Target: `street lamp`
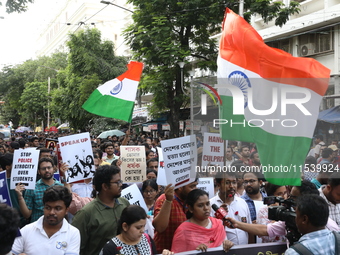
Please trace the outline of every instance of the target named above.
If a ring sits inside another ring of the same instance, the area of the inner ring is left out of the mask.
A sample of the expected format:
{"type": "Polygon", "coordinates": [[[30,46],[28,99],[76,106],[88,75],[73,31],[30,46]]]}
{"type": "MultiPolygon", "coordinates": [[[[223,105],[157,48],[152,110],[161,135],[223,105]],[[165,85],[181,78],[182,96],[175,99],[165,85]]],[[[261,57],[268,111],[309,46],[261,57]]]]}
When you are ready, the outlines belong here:
{"type": "Polygon", "coordinates": [[[100,3],[106,4],[109,5],[113,5],[117,7],[132,13],[134,13],[134,12],[128,9],[118,5],[111,2],[102,0],[100,3]]]}

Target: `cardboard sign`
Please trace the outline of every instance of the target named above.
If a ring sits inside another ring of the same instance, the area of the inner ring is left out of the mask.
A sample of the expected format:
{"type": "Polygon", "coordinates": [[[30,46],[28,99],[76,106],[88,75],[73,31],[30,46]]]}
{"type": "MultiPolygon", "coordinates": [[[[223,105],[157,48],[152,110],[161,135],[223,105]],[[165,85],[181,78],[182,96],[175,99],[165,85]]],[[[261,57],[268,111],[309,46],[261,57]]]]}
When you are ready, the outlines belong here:
{"type": "Polygon", "coordinates": [[[90,137],[89,132],[68,136],[58,138],[60,149],[61,156],[64,162],[68,164],[69,168],[66,173],[66,181],[69,183],[90,178],[92,178],[95,172],[95,169],[93,155],[90,137]]]}
{"type": "Polygon", "coordinates": [[[159,163],[158,167],[157,182],[158,185],[166,186],[167,185],[165,172],[163,156],[162,149],[159,147],[157,147],[157,151],[159,163]]]}
{"type": "Polygon", "coordinates": [[[204,133],[203,149],[202,158],[202,166],[214,166],[218,165],[220,166],[224,166],[224,140],[221,139],[219,134],[213,133],[204,133]]]}
{"type": "Polygon", "coordinates": [[[40,151],[35,148],[30,148],[26,149],[20,150],[15,150],[14,152],[12,169],[11,178],[10,188],[15,190],[16,185],[20,183],[24,185],[26,189],[30,189],[34,190],[35,188],[37,171],[38,167],[39,155],[40,151]]]}
{"type": "Polygon", "coordinates": [[[197,136],[193,135],[183,137],[161,141],[162,152],[163,152],[164,165],[166,177],[166,184],[173,184],[177,188],[184,186],[190,183],[190,179],[194,179],[196,175],[195,168],[197,164],[197,154],[196,137],[197,136]]]}
{"type": "Polygon", "coordinates": [[[2,171],[1,173],[0,171],[0,203],[5,203],[12,207],[12,205],[8,188],[7,183],[6,171],[2,171]]]}
{"type": "Polygon", "coordinates": [[[128,200],[131,205],[137,205],[141,207],[148,213],[148,209],[145,202],[140,190],[139,189],[136,184],[134,184],[122,190],[121,195],[121,197],[123,197],[128,200]]]}
{"type": "Polygon", "coordinates": [[[122,162],[121,167],[121,179],[122,179],[124,183],[133,182],[141,182],[145,180],[146,178],[146,161],[145,146],[121,146],[120,149],[121,154],[120,157],[122,162]]]}
{"type": "Polygon", "coordinates": [[[214,178],[210,177],[206,177],[208,178],[200,178],[198,179],[198,183],[197,188],[206,191],[209,195],[209,199],[213,198],[215,196],[214,187],[214,178]]]}

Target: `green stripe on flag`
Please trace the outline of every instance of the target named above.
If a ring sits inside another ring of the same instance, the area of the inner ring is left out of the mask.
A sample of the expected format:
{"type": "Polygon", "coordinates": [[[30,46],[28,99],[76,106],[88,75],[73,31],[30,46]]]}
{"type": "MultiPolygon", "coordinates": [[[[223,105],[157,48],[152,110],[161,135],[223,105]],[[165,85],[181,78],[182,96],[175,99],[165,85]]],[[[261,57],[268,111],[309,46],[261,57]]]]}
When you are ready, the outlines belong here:
{"type": "Polygon", "coordinates": [[[96,89],[90,96],[88,100],[83,104],[82,108],[83,108],[91,113],[105,117],[118,119],[126,121],[131,122],[134,103],[133,101],[129,101],[120,99],[109,95],[103,95],[96,89]]]}
{"type": "Polygon", "coordinates": [[[254,142],[253,136],[250,132],[249,127],[246,125],[244,128],[243,124],[234,124],[237,123],[243,123],[245,120],[244,115],[233,115],[233,98],[230,96],[221,96],[222,104],[220,107],[219,115],[221,122],[227,121],[227,123],[220,126],[220,130],[221,138],[225,140],[234,140],[248,142],[254,142]]]}

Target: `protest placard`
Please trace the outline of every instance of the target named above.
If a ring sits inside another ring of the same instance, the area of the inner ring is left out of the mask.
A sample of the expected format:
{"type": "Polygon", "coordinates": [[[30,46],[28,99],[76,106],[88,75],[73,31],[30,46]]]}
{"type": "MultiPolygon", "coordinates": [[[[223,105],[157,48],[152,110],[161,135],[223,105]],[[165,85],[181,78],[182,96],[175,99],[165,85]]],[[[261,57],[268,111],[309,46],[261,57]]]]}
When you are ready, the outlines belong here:
{"type": "Polygon", "coordinates": [[[130,182],[141,182],[145,180],[146,178],[146,161],[145,146],[121,146],[120,148],[122,165],[121,163],[121,178],[125,183],[130,182]]]}
{"type": "Polygon", "coordinates": [[[61,156],[64,162],[68,164],[69,168],[66,172],[66,181],[69,183],[90,178],[92,178],[95,172],[95,169],[93,155],[90,137],[88,132],[58,138],[60,149],[61,156]]]}
{"type": "Polygon", "coordinates": [[[212,133],[204,133],[203,149],[202,158],[202,165],[203,167],[208,166],[215,166],[219,165],[220,166],[224,166],[224,139],[223,141],[221,137],[220,139],[220,134],[212,133]]]}
{"type": "Polygon", "coordinates": [[[26,189],[35,189],[37,171],[38,167],[39,155],[39,150],[36,150],[36,148],[30,148],[22,150],[15,150],[14,152],[12,169],[11,178],[10,189],[15,189],[16,185],[20,183],[24,185],[26,189]]]}
{"type": "Polygon", "coordinates": [[[0,171],[0,203],[5,203],[9,205],[9,206],[13,206],[12,205],[8,188],[7,183],[6,171],[2,171],[1,173],[0,171]]]}
{"type": "Polygon", "coordinates": [[[159,147],[157,147],[157,151],[159,163],[158,166],[157,183],[158,185],[162,185],[166,186],[167,185],[165,171],[164,167],[164,163],[162,149],[159,147]]]}
{"type": "Polygon", "coordinates": [[[187,136],[173,139],[170,139],[161,141],[166,179],[166,184],[173,184],[177,188],[184,186],[190,183],[190,179],[196,176],[195,168],[197,164],[197,155],[196,136],[194,135],[187,136]]]}
{"type": "Polygon", "coordinates": [[[215,196],[214,187],[214,178],[210,177],[206,177],[208,178],[200,178],[198,179],[198,183],[197,188],[206,191],[209,195],[209,199],[214,197],[215,196]]]}
{"type": "Polygon", "coordinates": [[[121,195],[121,197],[123,197],[128,200],[130,204],[137,205],[143,208],[146,212],[147,214],[148,210],[148,209],[145,202],[140,190],[139,189],[136,184],[134,184],[122,190],[121,195]]]}

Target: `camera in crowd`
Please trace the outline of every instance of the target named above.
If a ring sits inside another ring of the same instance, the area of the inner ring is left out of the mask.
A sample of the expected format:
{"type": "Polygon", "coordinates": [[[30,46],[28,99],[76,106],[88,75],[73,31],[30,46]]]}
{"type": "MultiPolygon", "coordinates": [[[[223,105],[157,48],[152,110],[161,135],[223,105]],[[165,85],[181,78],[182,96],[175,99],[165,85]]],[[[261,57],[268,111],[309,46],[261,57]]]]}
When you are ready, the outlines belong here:
{"type": "Polygon", "coordinates": [[[295,201],[292,199],[286,199],[286,200],[281,197],[270,196],[265,198],[264,199],[264,204],[271,205],[277,203],[280,205],[276,206],[269,206],[268,209],[268,218],[269,220],[280,221],[284,221],[286,226],[287,234],[286,236],[289,241],[290,245],[294,245],[294,242],[298,241],[301,236],[301,235],[298,231],[295,221],[296,215],[295,211],[293,208],[295,205],[295,201]]]}

